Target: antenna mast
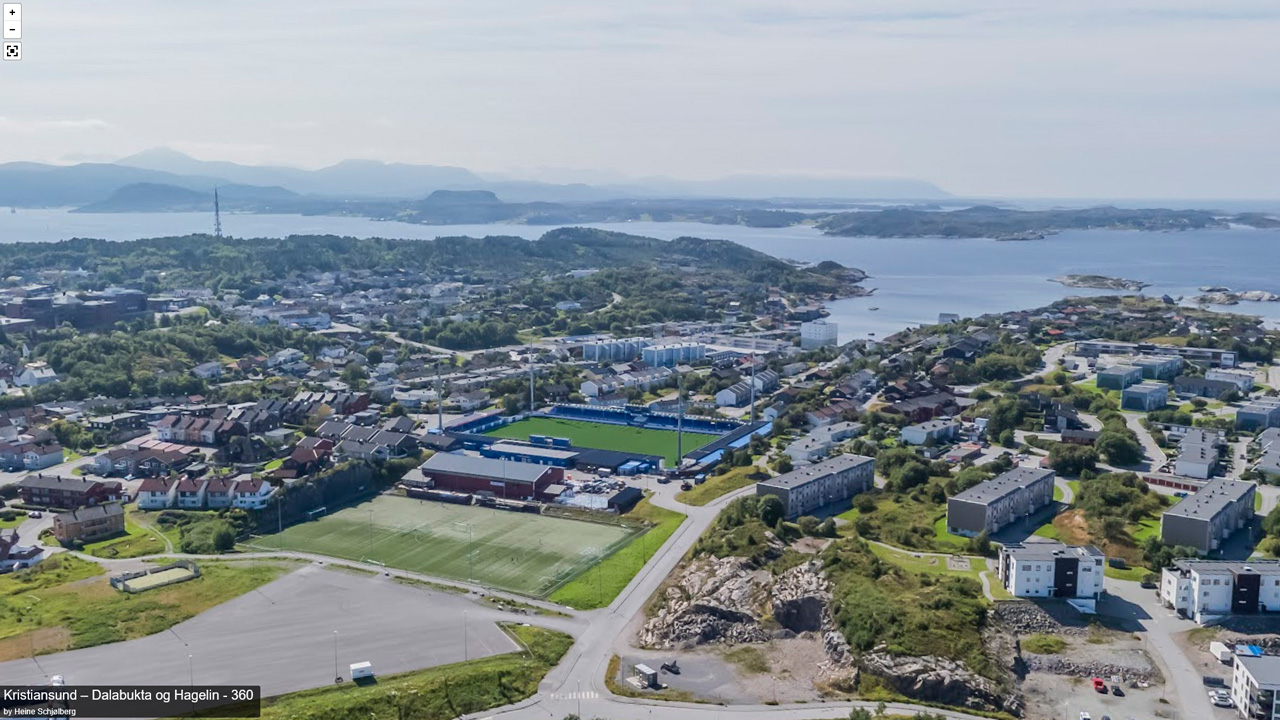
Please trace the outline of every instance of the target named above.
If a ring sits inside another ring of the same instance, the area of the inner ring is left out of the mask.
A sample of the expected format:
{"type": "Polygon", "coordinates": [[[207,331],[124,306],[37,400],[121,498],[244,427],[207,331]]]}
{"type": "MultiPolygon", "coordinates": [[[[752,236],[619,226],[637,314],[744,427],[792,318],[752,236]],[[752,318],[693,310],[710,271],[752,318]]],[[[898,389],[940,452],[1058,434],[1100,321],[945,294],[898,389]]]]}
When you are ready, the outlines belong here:
{"type": "Polygon", "coordinates": [[[215,207],[214,230],[214,234],[215,238],[223,238],[220,214],[220,204],[218,190],[215,185],[215,207]]]}

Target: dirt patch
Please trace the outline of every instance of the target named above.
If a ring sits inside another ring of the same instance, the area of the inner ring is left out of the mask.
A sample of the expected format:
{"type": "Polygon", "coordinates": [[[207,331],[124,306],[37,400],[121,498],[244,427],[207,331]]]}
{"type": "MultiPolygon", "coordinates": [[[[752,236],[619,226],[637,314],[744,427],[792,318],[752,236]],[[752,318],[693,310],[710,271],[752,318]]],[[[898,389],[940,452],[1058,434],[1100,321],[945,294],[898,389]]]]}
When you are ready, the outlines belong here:
{"type": "Polygon", "coordinates": [[[826,538],[805,537],[791,544],[791,548],[801,553],[808,554],[817,554],[827,547],[833,540],[826,538]]]}
{"type": "Polygon", "coordinates": [[[962,556],[947,556],[947,570],[954,571],[966,572],[970,571],[971,567],[970,558],[962,556]]]}
{"type": "Polygon", "coordinates": [[[1053,519],[1052,524],[1058,532],[1060,540],[1069,545],[1095,545],[1109,557],[1123,558],[1132,567],[1144,565],[1143,551],[1128,537],[1111,539],[1094,536],[1089,527],[1088,521],[1083,510],[1075,509],[1061,513],[1053,519]]]}
{"type": "Polygon", "coordinates": [[[1062,542],[1069,545],[1078,545],[1087,544],[1091,539],[1087,522],[1083,510],[1075,509],[1061,513],[1055,517],[1052,524],[1058,532],[1062,542]]]}
{"type": "Polygon", "coordinates": [[[0,662],[30,657],[33,649],[36,655],[62,651],[71,648],[71,633],[66,627],[60,627],[44,628],[8,638],[0,641],[0,662]]]}

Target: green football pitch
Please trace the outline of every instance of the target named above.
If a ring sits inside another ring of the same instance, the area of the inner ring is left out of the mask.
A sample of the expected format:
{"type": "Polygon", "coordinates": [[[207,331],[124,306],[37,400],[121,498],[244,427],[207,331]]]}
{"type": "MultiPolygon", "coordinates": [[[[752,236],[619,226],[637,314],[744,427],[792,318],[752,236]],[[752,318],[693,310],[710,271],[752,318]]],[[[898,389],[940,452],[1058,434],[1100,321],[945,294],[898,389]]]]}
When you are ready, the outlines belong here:
{"type": "MultiPolygon", "coordinates": [[[[678,465],[677,448],[677,433],[673,431],[546,417],[533,417],[511,423],[486,433],[487,435],[520,440],[527,440],[530,434],[569,438],[574,446],[638,453],[665,457],[668,468],[678,465]]],[[[717,439],[716,435],[702,433],[684,432],[682,449],[685,454],[717,439]]]]}
{"type": "Polygon", "coordinates": [[[544,596],[627,543],[636,531],[618,526],[511,511],[442,503],[386,495],[286,529],[283,533],[253,538],[249,546],[257,549],[308,552],[342,559],[375,561],[389,567],[459,580],[534,596],[544,596]]]}

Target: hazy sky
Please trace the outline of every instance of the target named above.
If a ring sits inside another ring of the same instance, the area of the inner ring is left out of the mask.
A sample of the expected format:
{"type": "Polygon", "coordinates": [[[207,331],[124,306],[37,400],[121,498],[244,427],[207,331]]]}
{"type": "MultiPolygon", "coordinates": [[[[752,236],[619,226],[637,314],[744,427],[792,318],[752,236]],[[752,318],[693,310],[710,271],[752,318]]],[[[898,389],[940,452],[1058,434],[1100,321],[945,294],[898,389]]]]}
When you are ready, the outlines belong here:
{"type": "Polygon", "coordinates": [[[624,0],[360,0],[201,0],[24,0],[24,61],[0,64],[0,160],[107,161],[146,148],[166,145],[204,159],[319,166],[352,157],[450,165],[557,180],[600,180],[658,175],[694,179],[741,173],[794,173],[921,178],[959,194],[994,196],[1280,198],[1280,4],[1273,0],[624,0]]]}

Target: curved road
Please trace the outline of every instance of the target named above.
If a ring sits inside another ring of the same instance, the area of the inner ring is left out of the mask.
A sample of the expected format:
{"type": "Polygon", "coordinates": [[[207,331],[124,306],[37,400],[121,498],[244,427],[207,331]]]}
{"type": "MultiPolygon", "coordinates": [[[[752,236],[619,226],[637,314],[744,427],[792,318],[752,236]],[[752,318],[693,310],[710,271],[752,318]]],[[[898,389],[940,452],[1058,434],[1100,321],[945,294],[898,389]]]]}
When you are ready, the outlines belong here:
{"type": "MultiPolygon", "coordinates": [[[[715,705],[659,701],[613,695],[604,684],[610,657],[626,653],[632,622],[638,622],[644,606],[726,504],[755,490],[749,486],[700,507],[683,505],[674,500],[675,485],[660,486],[651,501],[658,506],[685,513],[689,517],[608,608],[578,615],[590,623],[565,658],[542,682],[537,695],[518,704],[465,717],[476,719],[499,718],[506,720],[558,720],[573,713],[585,718],[607,718],[611,720],[721,720],[728,714],[762,720],[823,720],[829,718],[847,718],[851,707],[874,709],[877,703],[844,701],[825,704],[759,705],[715,705]]],[[[930,711],[955,720],[978,720],[975,716],[952,711],[940,711],[920,706],[892,704],[890,710],[908,713],[930,711]]]]}

